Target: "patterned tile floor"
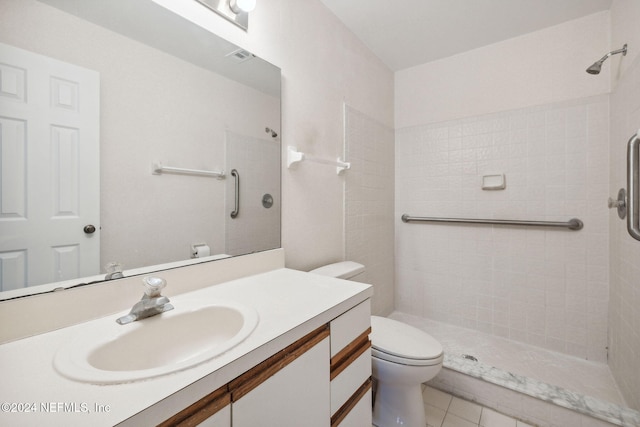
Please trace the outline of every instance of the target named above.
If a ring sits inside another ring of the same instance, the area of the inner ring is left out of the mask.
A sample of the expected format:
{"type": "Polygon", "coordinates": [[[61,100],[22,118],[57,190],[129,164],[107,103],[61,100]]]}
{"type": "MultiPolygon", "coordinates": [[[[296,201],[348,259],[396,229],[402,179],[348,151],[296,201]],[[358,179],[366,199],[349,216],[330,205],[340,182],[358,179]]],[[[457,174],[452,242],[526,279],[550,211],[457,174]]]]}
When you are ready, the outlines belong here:
{"type": "Polygon", "coordinates": [[[464,400],[428,386],[425,386],[423,393],[423,399],[425,403],[425,411],[428,427],[532,427],[531,425],[507,416],[488,408],[483,407],[475,403],[464,400]]]}

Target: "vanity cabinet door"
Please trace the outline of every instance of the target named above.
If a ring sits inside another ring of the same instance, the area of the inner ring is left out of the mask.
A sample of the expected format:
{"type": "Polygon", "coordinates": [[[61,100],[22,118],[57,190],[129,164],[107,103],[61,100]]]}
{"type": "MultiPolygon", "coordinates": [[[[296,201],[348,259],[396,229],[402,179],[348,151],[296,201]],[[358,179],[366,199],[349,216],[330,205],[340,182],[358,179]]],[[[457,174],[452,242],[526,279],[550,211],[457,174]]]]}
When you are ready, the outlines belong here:
{"type": "Polygon", "coordinates": [[[232,427],[276,426],[281,427],[329,427],[330,422],[329,393],[329,328],[325,327],[322,332],[298,348],[288,348],[279,353],[271,360],[267,360],[262,367],[258,366],[229,384],[232,395],[232,427]]]}
{"type": "Polygon", "coordinates": [[[199,427],[231,427],[231,407],[232,406],[228,405],[212,416],[208,418],[203,421],[196,424],[185,424],[185,427],[193,425],[197,425],[199,427]]]}

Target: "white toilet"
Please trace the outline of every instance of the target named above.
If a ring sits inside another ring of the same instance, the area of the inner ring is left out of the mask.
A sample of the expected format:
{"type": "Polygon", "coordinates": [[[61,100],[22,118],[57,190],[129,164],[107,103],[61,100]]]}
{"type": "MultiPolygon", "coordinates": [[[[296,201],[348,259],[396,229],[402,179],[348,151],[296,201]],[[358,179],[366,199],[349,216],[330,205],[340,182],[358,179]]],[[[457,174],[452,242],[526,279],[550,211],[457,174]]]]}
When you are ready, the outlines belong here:
{"type": "MultiPolygon", "coordinates": [[[[425,332],[401,322],[382,317],[371,316],[372,332],[370,336],[372,344],[372,372],[377,384],[373,414],[373,424],[378,427],[404,426],[409,427],[422,427],[426,426],[421,384],[435,377],[441,369],[444,356],[441,344],[425,332]]],[[[311,271],[312,273],[345,279],[354,279],[364,272],[364,266],[354,262],[346,261],[325,266],[311,271]]]]}

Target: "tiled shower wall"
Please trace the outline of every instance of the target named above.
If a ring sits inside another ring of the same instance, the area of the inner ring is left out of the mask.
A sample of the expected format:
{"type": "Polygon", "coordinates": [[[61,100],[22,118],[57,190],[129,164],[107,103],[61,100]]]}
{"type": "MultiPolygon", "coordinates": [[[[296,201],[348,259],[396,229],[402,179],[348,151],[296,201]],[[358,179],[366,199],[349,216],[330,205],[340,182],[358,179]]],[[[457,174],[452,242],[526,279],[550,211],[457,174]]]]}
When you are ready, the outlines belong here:
{"type": "Polygon", "coordinates": [[[394,135],[391,129],[350,107],[345,106],[345,132],[346,158],[351,164],[351,169],[345,172],[345,258],[365,265],[366,269],[361,281],[374,285],[374,290],[372,301],[372,313],[379,315],[388,315],[394,308],[394,227],[393,223],[394,201],[394,135]]]}
{"type": "Polygon", "coordinates": [[[609,108],[607,95],[396,130],[396,213],[396,310],[481,331],[593,360],[605,361],[607,341],[608,275],[608,178],[609,174],[608,127],[609,108]],[[501,226],[453,225],[400,222],[403,213],[415,216],[455,217],[566,221],[576,216],[585,222],[581,231],[501,226]],[[506,190],[482,191],[482,175],[506,174],[506,190]]]}
{"type": "MultiPolygon", "coordinates": [[[[610,215],[611,219],[611,264],[610,275],[611,287],[609,325],[609,363],[613,374],[629,406],[640,411],[640,263],[640,242],[631,238],[626,229],[626,222],[619,219],[616,213],[612,211],[610,215]]],[[[611,96],[611,181],[610,194],[615,195],[621,187],[626,187],[626,143],[640,128],[640,55],[626,73],[611,96]]]]}

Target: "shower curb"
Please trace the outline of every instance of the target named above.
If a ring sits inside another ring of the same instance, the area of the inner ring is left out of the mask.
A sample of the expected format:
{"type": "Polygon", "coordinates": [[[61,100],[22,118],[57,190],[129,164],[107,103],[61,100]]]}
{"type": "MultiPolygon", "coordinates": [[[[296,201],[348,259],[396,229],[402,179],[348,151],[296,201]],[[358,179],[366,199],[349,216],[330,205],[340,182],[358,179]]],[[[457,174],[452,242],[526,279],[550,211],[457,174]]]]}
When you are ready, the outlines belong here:
{"type": "Polygon", "coordinates": [[[433,387],[481,404],[525,421],[543,425],[556,424],[560,420],[572,420],[576,422],[582,417],[590,418],[590,424],[583,423],[578,425],[593,425],[594,419],[602,421],[601,426],[640,427],[640,412],[628,408],[527,377],[509,372],[462,356],[445,353],[443,369],[439,375],[427,384],[433,387]],[[518,397],[515,393],[525,396],[518,397]],[[515,396],[504,395],[509,393],[515,396]],[[498,389],[492,390],[497,385],[498,389]],[[493,395],[494,399],[489,398],[493,395]]]}

